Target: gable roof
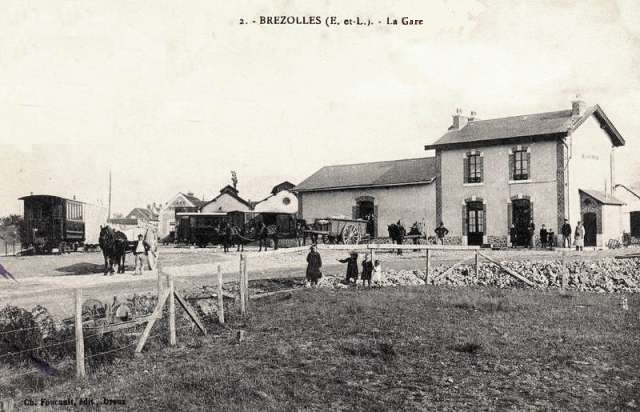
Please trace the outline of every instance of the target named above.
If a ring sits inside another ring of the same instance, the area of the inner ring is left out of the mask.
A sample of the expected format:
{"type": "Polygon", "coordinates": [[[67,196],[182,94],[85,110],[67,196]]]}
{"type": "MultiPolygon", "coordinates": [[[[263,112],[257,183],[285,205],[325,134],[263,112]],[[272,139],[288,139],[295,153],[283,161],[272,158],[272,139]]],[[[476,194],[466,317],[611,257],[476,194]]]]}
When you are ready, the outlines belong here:
{"type": "Polygon", "coordinates": [[[623,205],[625,203],[610,195],[608,195],[604,192],[590,189],[586,190],[582,189],[579,189],[579,192],[583,193],[588,196],[592,198],[598,202],[605,205],[623,205]]]}
{"type": "Polygon", "coordinates": [[[435,158],[430,156],[425,158],[406,159],[343,165],[325,166],[313,174],[298,185],[293,190],[299,192],[368,187],[380,187],[431,183],[435,178],[435,158]]]}
{"type": "Polygon", "coordinates": [[[143,219],[152,220],[157,220],[158,216],[154,213],[147,209],[143,208],[133,208],[125,218],[134,218],[138,216],[142,217],[143,219]]]}
{"type": "Polygon", "coordinates": [[[200,206],[205,203],[204,201],[191,194],[186,194],[182,192],[178,193],[183,196],[185,198],[195,206],[197,207],[200,206]]]}
{"type": "Polygon", "coordinates": [[[584,114],[579,117],[572,117],[572,110],[565,110],[492,119],[471,121],[460,130],[450,130],[438,139],[435,143],[425,146],[425,150],[494,143],[511,140],[516,141],[526,138],[543,139],[553,139],[564,136],[576,129],[592,115],[597,119],[603,129],[607,132],[615,146],[623,146],[626,142],[598,104],[585,110],[584,114]]]}
{"type": "Polygon", "coordinates": [[[279,183],[280,184],[274,186],[271,191],[271,194],[274,195],[283,190],[290,190],[296,186],[296,185],[288,181],[283,181],[285,182],[279,183]]]}
{"type": "Polygon", "coordinates": [[[200,209],[202,209],[206,206],[214,202],[224,195],[228,195],[235,199],[239,202],[246,206],[247,206],[251,211],[252,207],[249,202],[239,196],[237,189],[236,189],[229,185],[228,185],[223,188],[217,196],[211,200],[206,202],[201,202],[200,209]]]}

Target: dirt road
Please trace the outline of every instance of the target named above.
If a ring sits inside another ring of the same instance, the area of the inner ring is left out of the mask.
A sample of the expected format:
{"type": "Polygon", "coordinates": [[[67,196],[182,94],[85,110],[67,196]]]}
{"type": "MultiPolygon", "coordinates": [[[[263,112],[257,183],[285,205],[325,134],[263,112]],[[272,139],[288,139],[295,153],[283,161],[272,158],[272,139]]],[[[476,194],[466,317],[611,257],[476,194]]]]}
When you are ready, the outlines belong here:
{"type": "MultiPolygon", "coordinates": [[[[115,296],[155,292],[157,285],[157,274],[148,270],[141,276],[132,276],[132,267],[128,266],[126,274],[103,276],[103,259],[100,253],[75,253],[61,256],[0,257],[0,264],[17,278],[17,283],[0,277],[0,307],[9,304],[30,308],[38,304],[46,306],[52,313],[62,316],[71,312],[73,289],[82,288],[85,296],[109,302],[115,296]]],[[[160,261],[163,272],[173,274],[177,288],[191,289],[206,285],[215,286],[217,267],[221,268],[225,282],[236,280],[239,264],[239,252],[226,254],[214,249],[191,249],[161,248],[160,261]]],[[[260,253],[252,249],[247,252],[249,279],[304,277],[306,250],[291,252],[280,250],[276,252],[260,253]]],[[[389,253],[377,253],[376,258],[382,261],[384,270],[423,270],[425,265],[424,253],[406,251],[400,256],[389,253]]],[[[482,251],[497,260],[546,259],[558,259],[562,256],[560,251],[520,250],[516,251],[482,251]]],[[[324,265],[323,272],[338,274],[346,269],[336,259],[346,257],[346,252],[321,250],[324,265]]],[[[445,264],[450,265],[466,257],[473,257],[473,252],[439,252],[433,252],[433,265],[445,264]]],[[[567,259],[596,259],[623,253],[638,252],[633,249],[613,251],[587,251],[582,253],[568,252],[567,259]]]]}

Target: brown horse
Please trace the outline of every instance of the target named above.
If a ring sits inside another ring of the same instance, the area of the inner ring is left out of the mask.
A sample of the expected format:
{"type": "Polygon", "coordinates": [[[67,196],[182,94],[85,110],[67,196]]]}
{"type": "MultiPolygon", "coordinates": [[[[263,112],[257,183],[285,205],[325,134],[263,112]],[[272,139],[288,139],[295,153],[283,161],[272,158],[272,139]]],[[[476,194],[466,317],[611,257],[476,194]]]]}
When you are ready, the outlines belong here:
{"type": "Polygon", "coordinates": [[[102,251],[105,263],[104,272],[105,277],[108,273],[113,274],[114,272],[114,264],[118,265],[118,269],[117,273],[125,273],[125,260],[128,243],[126,235],[119,231],[108,226],[101,226],[99,238],[99,244],[102,251]]]}

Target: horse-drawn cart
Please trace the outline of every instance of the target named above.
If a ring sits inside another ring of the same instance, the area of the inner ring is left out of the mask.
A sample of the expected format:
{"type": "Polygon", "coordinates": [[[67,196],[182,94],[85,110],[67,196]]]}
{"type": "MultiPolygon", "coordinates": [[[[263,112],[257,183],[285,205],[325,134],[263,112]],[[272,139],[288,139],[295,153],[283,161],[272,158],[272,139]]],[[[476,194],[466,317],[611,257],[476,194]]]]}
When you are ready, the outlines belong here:
{"type": "Polygon", "coordinates": [[[367,227],[367,221],[360,219],[351,219],[336,217],[331,217],[322,219],[316,219],[311,229],[304,231],[309,234],[315,243],[320,236],[324,243],[358,244],[368,240],[368,236],[366,231],[367,227]]]}

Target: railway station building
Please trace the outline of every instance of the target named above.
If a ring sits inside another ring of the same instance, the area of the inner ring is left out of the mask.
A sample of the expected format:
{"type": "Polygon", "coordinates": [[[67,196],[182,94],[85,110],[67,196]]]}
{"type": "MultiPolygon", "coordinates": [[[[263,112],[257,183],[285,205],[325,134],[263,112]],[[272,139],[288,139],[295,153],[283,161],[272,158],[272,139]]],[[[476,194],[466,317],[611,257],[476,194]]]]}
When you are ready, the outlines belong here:
{"type": "Polygon", "coordinates": [[[485,120],[476,119],[474,111],[469,117],[458,111],[449,130],[432,144],[426,145],[424,150],[435,150],[435,209],[437,222],[443,221],[450,231],[451,244],[504,246],[525,241],[527,235],[510,237],[510,229],[514,224],[517,234],[525,234],[530,220],[535,223],[536,242],[541,224],[558,234],[566,218],[574,231],[578,221],[583,221],[586,231],[585,246],[606,246],[609,239],[620,239],[623,231],[622,212],[623,202],[614,196],[615,151],[626,142],[599,105],[588,107],[584,102],[577,100],[564,110],[485,120]]]}
{"type": "Polygon", "coordinates": [[[369,235],[376,237],[388,237],[387,225],[401,220],[407,230],[415,222],[424,223],[426,232],[432,234],[435,227],[435,157],[418,158],[344,165],[325,166],[320,169],[296,186],[293,190],[298,196],[298,214],[309,223],[313,223],[315,219],[323,219],[329,217],[366,218],[371,215],[374,223],[368,227],[369,235]]]}

